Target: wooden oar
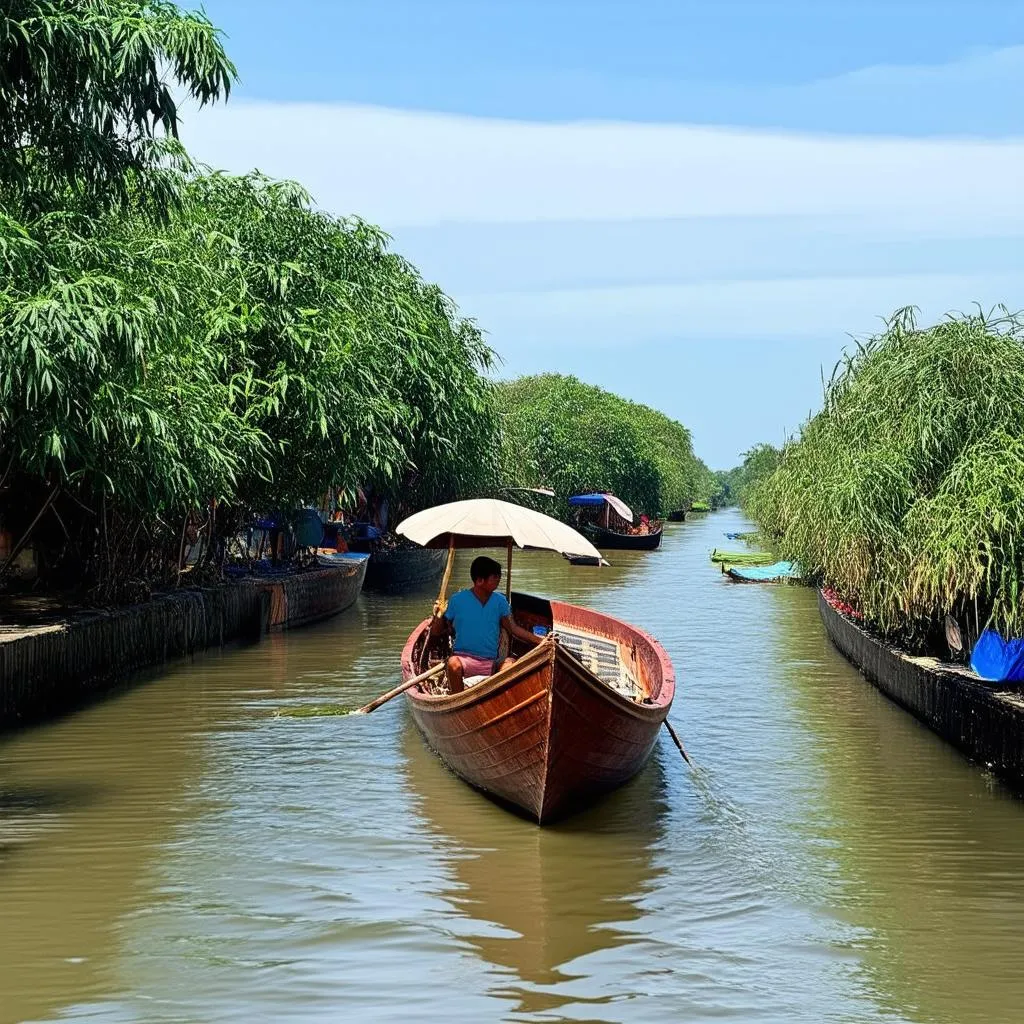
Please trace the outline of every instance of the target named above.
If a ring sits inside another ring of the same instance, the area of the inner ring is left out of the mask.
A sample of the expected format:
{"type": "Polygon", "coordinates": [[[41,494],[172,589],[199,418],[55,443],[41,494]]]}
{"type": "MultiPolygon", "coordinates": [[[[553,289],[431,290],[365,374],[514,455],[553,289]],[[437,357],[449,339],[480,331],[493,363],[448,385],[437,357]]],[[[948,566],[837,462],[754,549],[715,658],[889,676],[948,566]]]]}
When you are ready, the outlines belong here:
{"type": "Polygon", "coordinates": [[[693,769],[695,768],[672,724],[665,718],[664,723],[672,739],[682,755],[687,764],[693,769]]]}
{"type": "Polygon", "coordinates": [[[441,662],[430,669],[410,679],[396,687],[386,692],[358,710],[352,712],[352,714],[368,714],[389,701],[414,686],[443,671],[445,667],[445,662],[441,662]]]}

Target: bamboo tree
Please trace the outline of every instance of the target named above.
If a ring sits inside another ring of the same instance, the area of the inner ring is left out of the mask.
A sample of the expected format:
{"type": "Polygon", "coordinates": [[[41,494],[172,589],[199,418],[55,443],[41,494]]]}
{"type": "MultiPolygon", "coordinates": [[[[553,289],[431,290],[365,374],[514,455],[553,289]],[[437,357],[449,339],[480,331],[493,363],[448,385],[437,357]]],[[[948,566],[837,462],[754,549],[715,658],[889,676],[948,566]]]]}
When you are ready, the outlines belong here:
{"type": "Polygon", "coordinates": [[[1024,535],[1024,322],[1003,310],[998,316],[954,315],[927,329],[918,329],[911,310],[901,310],[888,322],[886,330],[843,358],[827,387],[823,409],[805,425],[798,439],[785,447],[778,469],[755,490],[749,507],[784,556],[795,559],[865,613],[881,630],[913,642],[925,642],[947,613],[969,618],[975,630],[987,621],[1006,633],[1024,634],[1024,608],[1020,600],[1024,561],[1019,538],[1024,535]]]}

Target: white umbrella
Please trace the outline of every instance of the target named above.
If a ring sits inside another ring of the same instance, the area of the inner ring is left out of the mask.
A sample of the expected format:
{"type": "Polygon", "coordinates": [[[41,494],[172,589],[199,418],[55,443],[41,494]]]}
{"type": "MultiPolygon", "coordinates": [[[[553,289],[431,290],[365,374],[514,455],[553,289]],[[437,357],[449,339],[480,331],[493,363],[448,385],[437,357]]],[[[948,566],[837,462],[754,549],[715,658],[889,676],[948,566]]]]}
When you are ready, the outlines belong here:
{"type": "Polygon", "coordinates": [[[398,525],[397,533],[424,547],[455,548],[515,545],[521,548],[551,550],[567,555],[601,558],[600,552],[584,537],[574,529],[554,518],[513,503],[488,498],[464,500],[430,508],[410,516],[398,525]]]}
{"type": "Polygon", "coordinates": [[[449,549],[449,556],[435,610],[442,613],[446,603],[445,596],[453,565],[455,548],[504,546],[507,550],[506,597],[511,595],[512,550],[514,546],[560,552],[564,555],[593,559],[597,565],[605,564],[599,551],[577,531],[558,520],[522,506],[496,499],[487,498],[464,500],[426,509],[403,520],[396,529],[397,533],[424,547],[449,549]]]}

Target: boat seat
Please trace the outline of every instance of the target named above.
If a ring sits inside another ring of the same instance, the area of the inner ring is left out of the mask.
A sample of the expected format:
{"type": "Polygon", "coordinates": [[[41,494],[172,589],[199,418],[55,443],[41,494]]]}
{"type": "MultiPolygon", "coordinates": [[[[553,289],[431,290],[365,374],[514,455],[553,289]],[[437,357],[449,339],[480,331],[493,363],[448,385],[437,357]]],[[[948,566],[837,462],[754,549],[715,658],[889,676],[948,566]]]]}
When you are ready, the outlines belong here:
{"type": "Polygon", "coordinates": [[[620,654],[618,642],[589,634],[575,632],[558,625],[555,632],[562,646],[604,683],[617,692],[633,700],[642,701],[646,695],[644,689],[628,670],[620,654]]]}

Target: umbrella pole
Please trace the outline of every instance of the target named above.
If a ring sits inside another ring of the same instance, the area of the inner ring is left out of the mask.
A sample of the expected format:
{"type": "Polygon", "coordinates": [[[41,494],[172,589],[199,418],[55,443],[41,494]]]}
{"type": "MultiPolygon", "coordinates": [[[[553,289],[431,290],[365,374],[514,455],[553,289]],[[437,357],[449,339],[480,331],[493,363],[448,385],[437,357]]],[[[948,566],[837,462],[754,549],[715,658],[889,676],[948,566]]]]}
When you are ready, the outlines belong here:
{"type": "Polygon", "coordinates": [[[510,539],[507,543],[507,556],[506,579],[506,597],[509,601],[511,597],[512,558],[513,543],[510,539]]]}

